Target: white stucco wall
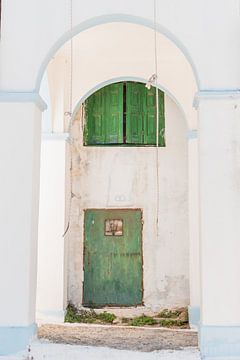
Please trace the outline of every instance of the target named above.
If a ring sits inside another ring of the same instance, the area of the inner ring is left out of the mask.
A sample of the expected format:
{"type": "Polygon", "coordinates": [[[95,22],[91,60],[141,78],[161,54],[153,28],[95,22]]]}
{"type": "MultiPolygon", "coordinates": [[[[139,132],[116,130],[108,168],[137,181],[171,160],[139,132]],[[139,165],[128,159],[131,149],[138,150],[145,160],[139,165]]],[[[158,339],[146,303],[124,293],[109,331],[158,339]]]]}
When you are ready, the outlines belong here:
{"type": "MultiPolygon", "coordinates": [[[[118,2],[108,0],[84,2],[73,0],[73,31],[70,31],[69,3],[64,0],[22,0],[2,1],[0,60],[1,118],[1,128],[5,141],[2,141],[1,162],[3,168],[1,206],[2,256],[1,267],[3,291],[6,295],[1,304],[2,310],[1,325],[9,325],[14,332],[13,324],[23,326],[34,322],[34,301],[35,293],[37,213],[38,160],[40,134],[39,121],[39,111],[32,107],[39,89],[43,73],[48,63],[62,44],[74,34],[102,23],[121,21],[132,23],[141,23],[147,26],[153,26],[153,2],[133,0],[125,0],[118,2]],[[13,222],[12,208],[19,216],[13,222]],[[21,188],[16,187],[16,178],[21,182],[21,188]],[[18,171],[12,165],[14,159],[18,171]]],[[[201,240],[202,318],[203,325],[236,325],[239,303],[239,287],[237,287],[239,271],[239,218],[239,192],[235,182],[238,177],[237,146],[239,142],[239,132],[236,128],[235,117],[239,104],[232,104],[232,99],[239,97],[240,79],[239,0],[166,1],[158,0],[157,29],[172,39],[174,44],[181,49],[193,67],[198,83],[199,96],[207,105],[199,110],[200,128],[200,196],[201,222],[200,226],[201,240]],[[225,106],[225,101],[229,101],[230,107],[225,106]]],[[[207,344],[213,353],[218,354],[213,344],[217,340],[220,348],[226,352],[232,347],[239,354],[239,338],[234,345],[230,326],[225,337],[214,334],[207,344]]]]}
{"type": "Polygon", "coordinates": [[[185,120],[176,105],[170,98],[166,96],[166,139],[167,147],[159,149],[159,239],[156,238],[157,183],[156,178],[156,147],[86,147],[82,146],[81,110],[77,115],[73,125],[72,134],[74,141],[72,147],[73,154],[72,187],[73,194],[70,229],[66,239],[69,246],[68,269],[68,299],[76,304],[80,305],[82,301],[83,263],[83,210],[89,208],[141,208],[143,212],[143,256],[144,268],[143,272],[144,284],[144,304],[154,310],[167,306],[183,306],[189,304],[189,255],[187,193],[187,132],[185,120]]]}
{"type": "Polygon", "coordinates": [[[43,136],[42,140],[41,159],[40,184],[40,201],[39,216],[38,247],[37,301],[36,303],[37,311],[37,320],[53,321],[63,321],[66,304],[65,278],[66,274],[65,267],[65,240],[63,236],[65,229],[65,219],[66,173],[65,165],[66,163],[66,136],[50,134],[43,136]]]}
{"type": "MultiPolygon", "coordinates": [[[[35,319],[35,303],[36,293],[35,289],[37,269],[37,241],[36,234],[38,226],[38,208],[39,198],[38,194],[39,180],[40,152],[41,113],[37,107],[33,104],[24,103],[1,103],[0,118],[3,119],[5,136],[3,138],[0,145],[0,153],[4,155],[1,161],[0,192],[1,201],[0,208],[0,214],[1,230],[2,234],[0,244],[0,256],[1,262],[0,281],[1,303],[0,312],[1,326],[16,326],[28,326],[33,324],[35,319]],[[24,165],[26,166],[25,171],[22,170],[24,165]],[[11,196],[15,199],[13,203],[11,196]]],[[[1,339],[0,344],[0,355],[1,353],[3,344],[1,339]]]]}
{"type": "MultiPolygon", "coordinates": [[[[205,0],[199,1],[185,0],[180,2],[176,0],[169,2],[162,0],[157,0],[157,24],[159,30],[166,34],[179,46],[194,65],[199,78],[199,88],[204,89],[208,88],[233,89],[239,87],[239,65],[238,60],[240,56],[239,37],[239,0],[222,1],[216,0],[205,0]]],[[[42,74],[50,59],[67,38],[71,38],[70,25],[70,14],[69,9],[70,1],[62,0],[45,0],[37,1],[25,0],[22,4],[18,0],[8,1],[4,0],[2,8],[3,12],[1,31],[1,52],[0,56],[1,70],[1,88],[14,91],[31,91],[39,86],[42,74]]],[[[103,23],[114,21],[124,21],[142,23],[147,26],[153,26],[153,1],[125,0],[119,2],[107,0],[98,1],[92,0],[85,2],[73,0],[73,33],[75,34],[84,29],[103,23]]]]}

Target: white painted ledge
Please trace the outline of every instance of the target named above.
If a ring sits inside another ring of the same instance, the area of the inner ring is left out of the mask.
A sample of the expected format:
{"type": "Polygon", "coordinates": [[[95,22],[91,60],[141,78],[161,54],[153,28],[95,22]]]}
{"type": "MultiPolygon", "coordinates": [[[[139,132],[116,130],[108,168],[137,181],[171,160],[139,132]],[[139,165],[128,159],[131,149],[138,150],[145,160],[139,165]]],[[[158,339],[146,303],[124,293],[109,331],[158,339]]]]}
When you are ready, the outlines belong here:
{"type": "Polygon", "coordinates": [[[36,104],[41,111],[45,111],[47,109],[47,105],[45,102],[39,94],[40,93],[32,92],[0,92],[0,102],[25,103],[32,103],[36,104]]]}
{"type": "Polygon", "coordinates": [[[69,135],[69,133],[57,133],[51,132],[53,133],[42,133],[42,140],[45,141],[49,141],[53,140],[55,141],[57,140],[62,141],[66,141],[68,139],[69,135]]]}
{"type": "Polygon", "coordinates": [[[193,105],[196,109],[198,109],[200,102],[204,100],[230,100],[228,101],[236,100],[240,100],[240,89],[219,90],[213,90],[215,89],[211,90],[201,90],[195,94],[193,105]]]}
{"type": "Polygon", "coordinates": [[[190,140],[196,140],[198,137],[198,131],[194,129],[195,130],[189,130],[187,134],[187,139],[190,140]]]}

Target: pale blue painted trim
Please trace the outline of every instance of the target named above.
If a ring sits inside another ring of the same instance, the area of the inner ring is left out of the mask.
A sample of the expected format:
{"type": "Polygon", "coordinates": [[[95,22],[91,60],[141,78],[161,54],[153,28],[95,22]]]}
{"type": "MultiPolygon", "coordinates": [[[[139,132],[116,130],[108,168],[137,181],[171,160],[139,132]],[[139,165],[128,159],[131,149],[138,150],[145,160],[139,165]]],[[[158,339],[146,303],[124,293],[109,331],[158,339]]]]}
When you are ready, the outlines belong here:
{"type": "Polygon", "coordinates": [[[240,99],[240,89],[210,89],[206,90],[201,90],[196,93],[194,99],[193,106],[197,109],[201,100],[233,100],[240,99]]]}
{"type": "Polygon", "coordinates": [[[55,141],[57,140],[62,141],[66,141],[68,139],[69,135],[69,133],[56,133],[52,132],[54,133],[42,133],[42,141],[49,141],[53,140],[55,141]]]}
{"type": "Polygon", "coordinates": [[[211,359],[217,360],[223,359],[227,359],[240,360],[240,326],[207,326],[201,325],[199,328],[199,342],[201,353],[202,359],[210,360],[211,359]]]}
{"type": "Polygon", "coordinates": [[[37,326],[36,324],[32,324],[32,325],[24,327],[0,327],[0,355],[7,355],[16,353],[20,351],[25,350],[32,340],[36,335],[37,331],[37,326]]]}
{"type": "MultiPolygon", "coordinates": [[[[145,26],[149,28],[154,29],[154,22],[149,20],[145,18],[140,17],[126,14],[108,14],[86,20],[74,27],[72,30],[65,33],[60,37],[48,52],[45,57],[41,65],[36,79],[35,86],[36,91],[38,94],[40,87],[42,78],[45,71],[49,62],[54,56],[57,51],[69,40],[81,32],[93,27],[104,24],[109,23],[120,22],[127,23],[131,23],[145,26]]],[[[196,67],[190,54],[184,44],[172,33],[167,29],[159,24],[157,24],[157,32],[158,32],[164,35],[176,45],[182,52],[185,56],[191,66],[193,71],[198,89],[202,88],[200,87],[200,81],[196,67]]]]}
{"type": "Polygon", "coordinates": [[[230,356],[218,356],[216,357],[201,357],[201,359],[210,360],[240,360],[240,357],[232,356],[234,357],[230,356]]]}
{"type": "MultiPolygon", "coordinates": [[[[125,81],[134,81],[143,83],[147,83],[148,79],[146,79],[138,77],[122,76],[124,77],[117,77],[109,79],[98,84],[94,87],[92,88],[82,97],[80,99],[76,105],[73,112],[72,118],[74,118],[80,107],[88,97],[92,95],[93,93],[102,88],[105,86],[115,83],[125,81]]],[[[187,117],[182,106],[173,94],[166,88],[160,84],[157,84],[157,87],[161,90],[174,101],[180,110],[188,126],[187,117]]]]}
{"type": "Polygon", "coordinates": [[[200,321],[200,307],[198,306],[190,306],[188,307],[189,323],[191,328],[198,329],[198,328],[200,321]]]}
{"type": "Polygon", "coordinates": [[[40,95],[36,92],[0,92],[0,102],[6,102],[25,103],[34,103],[38,106],[41,111],[43,111],[47,109],[47,105],[40,95]]]}
{"type": "Polygon", "coordinates": [[[189,140],[193,140],[198,138],[198,132],[195,128],[194,130],[189,130],[187,135],[187,139],[189,140]]]}

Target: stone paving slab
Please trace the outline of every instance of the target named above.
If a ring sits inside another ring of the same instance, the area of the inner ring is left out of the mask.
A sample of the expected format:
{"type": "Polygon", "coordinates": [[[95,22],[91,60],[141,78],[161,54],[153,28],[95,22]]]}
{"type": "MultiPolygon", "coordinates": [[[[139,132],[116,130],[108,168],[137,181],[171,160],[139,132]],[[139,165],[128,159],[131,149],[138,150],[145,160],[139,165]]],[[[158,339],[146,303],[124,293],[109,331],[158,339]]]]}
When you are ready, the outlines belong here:
{"type": "Polygon", "coordinates": [[[177,330],[161,328],[120,326],[87,324],[65,324],[63,325],[41,325],[38,331],[38,335],[40,339],[48,340],[54,343],[59,343],[76,345],[99,346],[107,347],[124,350],[131,350],[147,352],[166,349],[177,350],[188,347],[197,347],[198,343],[197,332],[192,330],[177,330]]]}
{"type": "Polygon", "coordinates": [[[149,352],[141,352],[125,350],[120,350],[101,347],[95,347],[74,345],[58,344],[50,343],[46,341],[39,340],[32,343],[30,355],[25,351],[9,356],[0,356],[0,360],[28,360],[32,358],[34,360],[130,360],[128,359],[135,360],[200,360],[200,356],[199,351],[195,348],[188,348],[181,350],[165,350],[149,352]]]}

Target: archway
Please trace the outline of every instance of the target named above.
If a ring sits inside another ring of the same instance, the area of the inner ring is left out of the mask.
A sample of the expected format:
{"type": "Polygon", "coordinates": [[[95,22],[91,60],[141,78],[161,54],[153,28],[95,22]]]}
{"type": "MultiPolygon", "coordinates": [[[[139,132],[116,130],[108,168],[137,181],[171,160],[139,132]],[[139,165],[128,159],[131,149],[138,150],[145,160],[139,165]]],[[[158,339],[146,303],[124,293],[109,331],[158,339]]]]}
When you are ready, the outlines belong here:
{"type": "Polygon", "coordinates": [[[36,78],[35,87],[35,91],[38,92],[41,86],[41,81],[49,63],[58,51],[62,47],[70,40],[79,34],[89,29],[106,24],[115,23],[122,23],[140,25],[143,27],[148,28],[154,30],[156,25],[157,32],[167,38],[183,55],[186,59],[190,66],[196,83],[197,89],[200,89],[200,81],[198,73],[196,67],[192,58],[189,52],[186,47],[179,38],[175,35],[168,29],[158,23],[155,25],[154,22],[149,20],[149,19],[137,16],[121,14],[107,14],[109,15],[99,16],[98,17],[89,19],[79,24],[70,30],[66,32],[52,45],[44,59],[43,59],[36,78]]]}
{"type": "MultiPolygon", "coordinates": [[[[73,117],[78,113],[80,106],[88,96],[101,87],[121,80],[146,82],[148,77],[152,72],[153,67],[152,58],[152,33],[149,29],[145,30],[142,26],[137,25],[112,23],[112,24],[102,25],[84,32],[76,37],[73,47],[78,54],[73,62],[77,75],[73,82],[73,92],[73,102],[75,109],[73,117]],[[132,60],[137,59],[135,50],[130,53],[127,50],[119,63],[118,55],[125,46],[128,50],[131,45],[131,40],[136,39],[136,34],[138,34],[141,30],[140,53],[144,56],[143,63],[140,63],[141,70],[136,70],[133,65],[136,64],[132,60]],[[113,52],[113,40],[108,43],[109,33],[113,39],[118,35],[118,53],[115,52],[111,61],[112,66],[107,67],[104,63],[104,59],[109,59],[109,51],[113,52]],[[91,50],[87,49],[87,53],[93,51],[98,59],[98,65],[96,71],[91,64],[93,60],[89,54],[85,57],[79,49],[86,49],[86,44],[91,43],[91,50]],[[103,46],[103,34],[105,43],[104,57],[100,48],[103,46]],[[148,42],[147,59],[144,46],[148,42]],[[76,63],[81,64],[82,70],[77,69],[76,63]],[[123,58],[126,58],[126,63],[121,64],[123,58]],[[125,40],[127,31],[129,43],[125,40]],[[78,89],[76,84],[81,84],[78,89]],[[145,64],[145,69],[141,64],[145,64]]],[[[192,107],[192,101],[196,86],[191,68],[186,62],[179,50],[163,37],[160,34],[160,39],[158,39],[162,53],[160,57],[164,55],[166,58],[161,60],[161,73],[159,81],[164,84],[159,87],[178,104],[183,121],[188,129],[194,129],[196,125],[196,114],[192,107]],[[167,55],[178,65],[174,69],[171,77],[169,77],[172,66],[171,62],[166,65],[167,55]],[[191,85],[183,96],[182,86],[186,84],[188,75],[191,85]],[[174,79],[173,73],[176,75],[174,79]],[[183,84],[183,77],[185,80],[183,84]]],[[[61,106],[61,117],[50,127],[54,133],[59,129],[64,132],[64,128],[68,131],[68,125],[64,113],[68,112],[69,92],[69,79],[67,76],[60,87],[64,91],[64,84],[67,89],[65,95],[65,107],[61,106]]],[[[69,57],[68,44],[63,47],[49,65],[50,77],[56,78],[54,69],[62,57],[62,62],[69,57]]],[[[68,73],[70,67],[67,65],[62,72],[68,73]]],[[[61,256],[63,256],[64,244],[61,242],[61,256]]],[[[64,298],[64,286],[61,286],[62,296],[64,298]]],[[[65,303],[59,315],[62,317],[65,303]]],[[[79,300],[81,298],[80,291],[77,296],[79,300]]],[[[47,135],[48,139],[48,146],[51,135],[47,135]]],[[[81,278],[78,286],[76,287],[81,288],[81,278]]],[[[187,138],[187,129],[183,137],[187,138]]],[[[63,225],[61,235],[65,231],[63,225]]],[[[55,99],[59,98],[59,92],[55,99]]],[[[57,135],[52,135],[56,139],[57,135]]],[[[66,184],[64,179],[62,184],[66,184]]]]}

